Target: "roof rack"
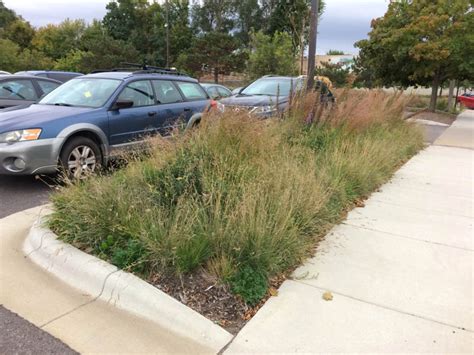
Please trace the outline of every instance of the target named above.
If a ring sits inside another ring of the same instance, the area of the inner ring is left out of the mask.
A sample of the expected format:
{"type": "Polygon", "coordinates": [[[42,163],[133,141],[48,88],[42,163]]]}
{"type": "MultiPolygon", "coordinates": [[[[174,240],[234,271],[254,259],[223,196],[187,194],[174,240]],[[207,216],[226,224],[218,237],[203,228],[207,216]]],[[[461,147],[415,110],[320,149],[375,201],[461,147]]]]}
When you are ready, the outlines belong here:
{"type": "Polygon", "coordinates": [[[154,66],[150,66],[146,64],[140,65],[142,64],[124,62],[120,64],[128,67],[124,68],[119,68],[105,69],[95,70],[91,73],[113,72],[117,72],[121,71],[130,72],[133,74],[159,74],[170,75],[187,76],[187,74],[179,72],[174,68],[165,68],[154,66]],[[139,68],[141,70],[135,70],[139,68]]]}

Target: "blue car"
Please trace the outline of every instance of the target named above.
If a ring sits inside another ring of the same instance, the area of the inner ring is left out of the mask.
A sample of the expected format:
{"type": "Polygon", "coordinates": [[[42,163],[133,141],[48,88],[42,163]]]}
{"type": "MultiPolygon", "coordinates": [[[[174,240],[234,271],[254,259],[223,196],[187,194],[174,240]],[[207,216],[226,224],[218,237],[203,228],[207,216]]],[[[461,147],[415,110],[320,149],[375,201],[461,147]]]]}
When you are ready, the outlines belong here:
{"type": "Polygon", "coordinates": [[[21,175],[55,173],[61,166],[70,177],[80,178],[89,174],[108,162],[120,150],[144,142],[147,137],[156,134],[167,135],[182,121],[188,129],[199,122],[204,111],[210,108],[211,102],[206,92],[195,79],[174,71],[164,71],[141,70],[134,72],[104,72],[86,75],[71,80],[54,90],[37,103],[25,108],[9,112],[0,112],[0,174],[21,175]]]}

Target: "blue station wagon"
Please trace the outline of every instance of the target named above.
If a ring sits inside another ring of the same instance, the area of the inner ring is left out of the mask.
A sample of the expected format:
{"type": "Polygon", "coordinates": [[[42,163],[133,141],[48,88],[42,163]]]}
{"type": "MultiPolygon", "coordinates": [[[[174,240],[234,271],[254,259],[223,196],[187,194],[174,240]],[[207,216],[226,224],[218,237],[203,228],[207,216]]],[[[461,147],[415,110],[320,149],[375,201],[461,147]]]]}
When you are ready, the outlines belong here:
{"type": "Polygon", "coordinates": [[[0,113],[0,174],[46,174],[55,172],[61,166],[70,177],[80,178],[95,171],[99,166],[103,165],[121,149],[143,142],[148,136],[156,134],[168,135],[179,122],[184,122],[188,129],[199,122],[203,112],[210,108],[211,102],[206,92],[195,79],[171,70],[141,70],[133,72],[102,72],[74,78],[50,93],[37,103],[23,109],[0,113]]]}

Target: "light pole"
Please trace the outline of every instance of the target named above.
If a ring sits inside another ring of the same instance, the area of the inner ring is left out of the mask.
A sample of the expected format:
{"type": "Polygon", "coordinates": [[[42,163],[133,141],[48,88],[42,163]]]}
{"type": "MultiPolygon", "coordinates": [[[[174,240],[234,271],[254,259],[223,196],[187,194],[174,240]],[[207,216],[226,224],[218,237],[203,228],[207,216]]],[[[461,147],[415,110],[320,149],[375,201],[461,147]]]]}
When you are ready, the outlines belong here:
{"type": "Polygon", "coordinates": [[[313,88],[314,84],[315,65],[316,55],[317,28],[318,24],[319,4],[319,0],[311,0],[311,11],[310,34],[309,39],[308,62],[308,68],[307,73],[308,77],[307,84],[307,89],[309,90],[313,88]]]}

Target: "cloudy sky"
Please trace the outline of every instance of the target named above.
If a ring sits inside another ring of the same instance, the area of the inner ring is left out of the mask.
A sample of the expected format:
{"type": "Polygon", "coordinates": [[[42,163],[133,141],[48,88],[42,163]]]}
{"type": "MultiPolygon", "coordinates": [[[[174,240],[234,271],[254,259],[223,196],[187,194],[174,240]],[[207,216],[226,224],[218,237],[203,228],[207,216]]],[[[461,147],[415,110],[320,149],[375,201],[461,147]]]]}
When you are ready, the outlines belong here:
{"type": "MultiPolygon", "coordinates": [[[[356,52],[353,46],[354,42],[365,37],[370,29],[370,20],[384,14],[388,5],[388,0],[326,0],[326,9],[319,27],[317,51],[322,54],[326,53],[329,49],[339,49],[351,54],[356,52]]],[[[100,19],[105,15],[105,5],[110,0],[3,0],[6,6],[13,9],[34,26],[40,26],[50,23],[58,23],[67,18],[82,18],[90,21],[95,18],[100,19]]]]}

